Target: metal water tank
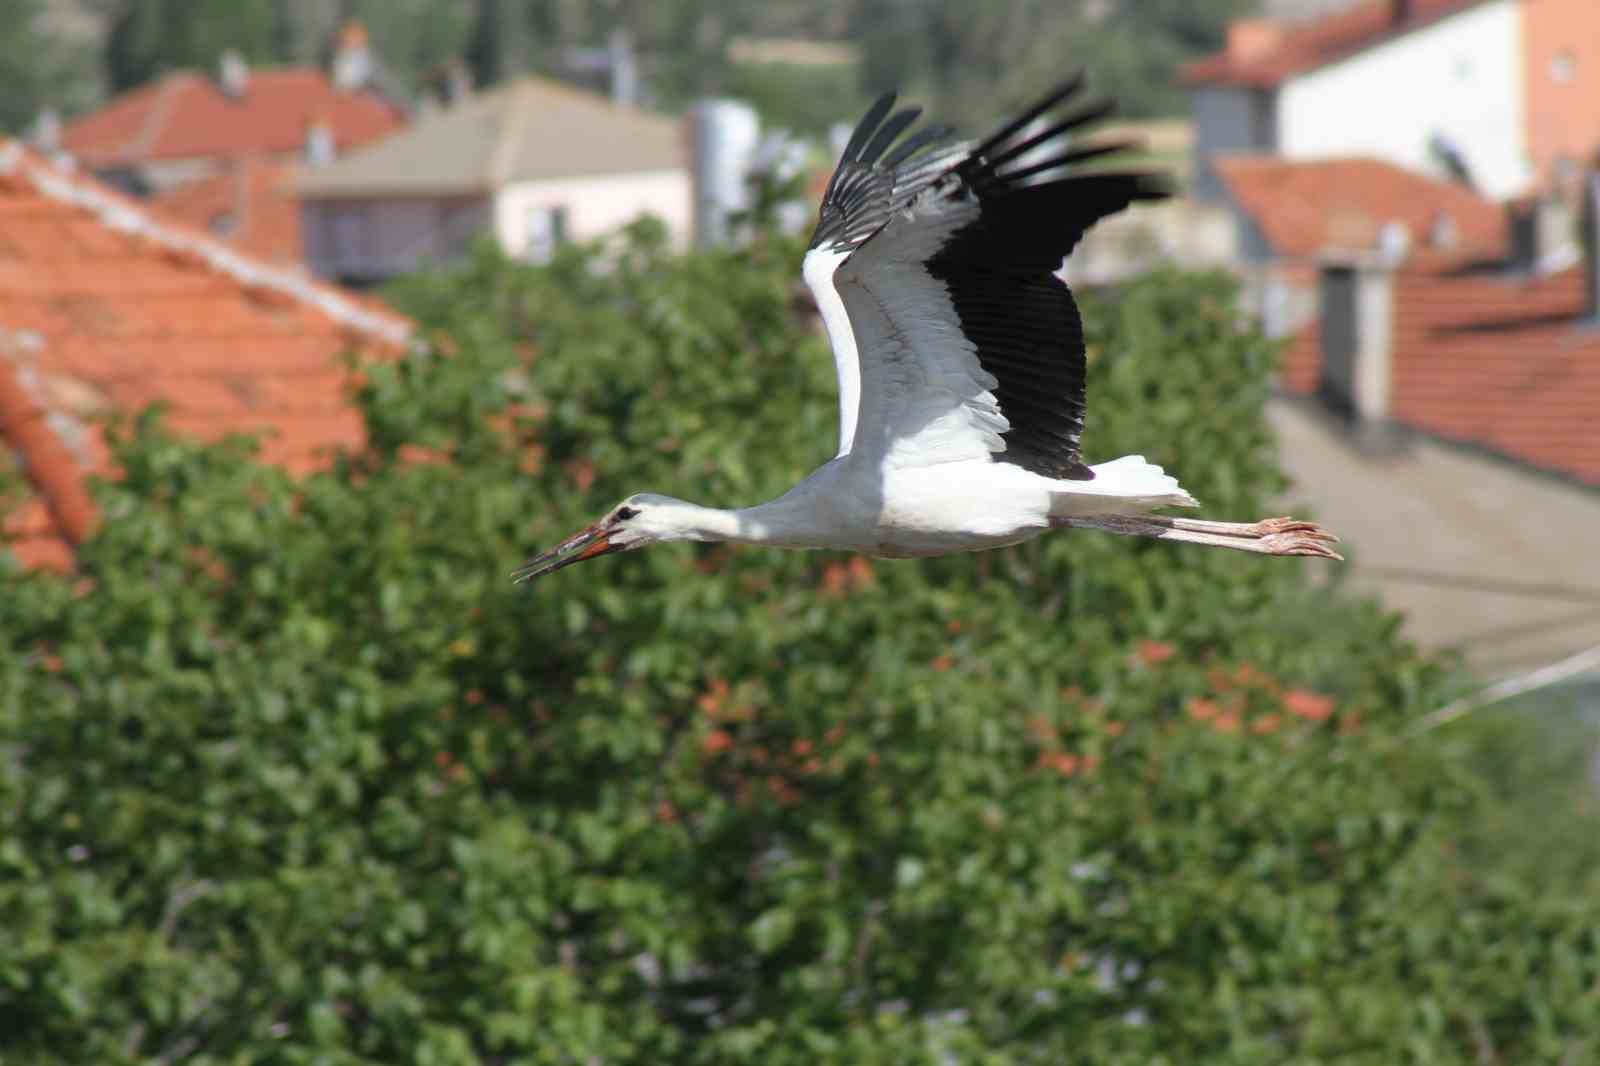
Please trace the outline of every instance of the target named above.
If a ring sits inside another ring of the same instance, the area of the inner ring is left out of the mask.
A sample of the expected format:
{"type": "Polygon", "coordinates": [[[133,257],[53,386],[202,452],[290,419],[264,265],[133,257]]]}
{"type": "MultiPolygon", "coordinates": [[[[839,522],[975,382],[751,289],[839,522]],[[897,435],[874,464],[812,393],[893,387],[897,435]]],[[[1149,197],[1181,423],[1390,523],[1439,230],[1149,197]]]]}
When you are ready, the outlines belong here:
{"type": "Polygon", "coordinates": [[[695,206],[695,242],[702,247],[725,245],[732,238],[730,216],[748,208],[750,200],[747,180],[760,142],[760,125],[756,110],[741,101],[723,98],[699,100],[690,112],[695,206]]]}

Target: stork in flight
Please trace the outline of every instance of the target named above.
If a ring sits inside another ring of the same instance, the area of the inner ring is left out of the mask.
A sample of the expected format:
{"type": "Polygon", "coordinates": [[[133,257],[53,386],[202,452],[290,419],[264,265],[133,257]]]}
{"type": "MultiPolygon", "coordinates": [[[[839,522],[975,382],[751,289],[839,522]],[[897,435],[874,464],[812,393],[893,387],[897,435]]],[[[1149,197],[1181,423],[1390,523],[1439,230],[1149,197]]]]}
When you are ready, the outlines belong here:
{"type": "Polygon", "coordinates": [[[1110,112],[1110,102],[1082,103],[1062,116],[1051,114],[1079,94],[1082,76],[1067,81],[981,143],[955,141],[946,127],[926,127],[905,137],[921,110],[895,110],[893,93],[878,99],[855,128],[826,190],[803,268],[831,344],[837,368],[840,428],[838,454],[785,494],[758,506],[722,511],[655,494],[632,495],[600,520],[515,571],[516,580],[528,580],[580,561],[670,540],[729,541],[782,547],[845,549],[883,557],[915,557],[1002,547],[1060,528],[1089,529],[1273,555],[1340,557],[1328,544],[1338,539],[1315,523],[1283,518],[1237,523],[1160,516],[1155,509],[1196,505],[1174,478],[1137,455],[1087,467],[1079,455],[1085,408],[1085,345],[1078,309],[1058,270],[1089,226],[1137,201],[1159,199],[1171,191],[1163,176],[1079,165],[1129,147],[1128,143],[1082,143],[1077,131],[1110,112]]]}

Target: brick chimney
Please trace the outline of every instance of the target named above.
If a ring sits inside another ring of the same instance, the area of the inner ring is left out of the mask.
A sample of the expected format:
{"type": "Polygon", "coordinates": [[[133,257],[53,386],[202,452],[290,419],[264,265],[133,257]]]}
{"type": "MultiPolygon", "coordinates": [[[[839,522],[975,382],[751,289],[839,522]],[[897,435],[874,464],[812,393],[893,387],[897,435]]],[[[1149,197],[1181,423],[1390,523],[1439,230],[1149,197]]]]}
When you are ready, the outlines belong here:
{"type": "Polygon", "coordinates": [[[1226,54],[1230,60],[1240,63],[1247,63],[1268,55],[1277,48],[1282,39],[1282,25],[1272,18],[1253,18],[1237,20],[1229,24],[1227,29],[1226,54]]]}
{"type": "Polygon", "coordinates": [[[1330,405],[1350,418],[1359,443],[1366,445],[1387,445],[1392,439],[1390,423],[1394,348],[1394,259],[1377,252],[1334,252],[1323,255],[1319,263],[1321,369],[1319,391],[1330,405]]]}
{"type": "Polygon", "coordinates": [[[1391,19],[1393,24],[1398,26],[1409,22],[1415,14],[1414,6],[1414,0],[1391,0],[1391,19]]]}

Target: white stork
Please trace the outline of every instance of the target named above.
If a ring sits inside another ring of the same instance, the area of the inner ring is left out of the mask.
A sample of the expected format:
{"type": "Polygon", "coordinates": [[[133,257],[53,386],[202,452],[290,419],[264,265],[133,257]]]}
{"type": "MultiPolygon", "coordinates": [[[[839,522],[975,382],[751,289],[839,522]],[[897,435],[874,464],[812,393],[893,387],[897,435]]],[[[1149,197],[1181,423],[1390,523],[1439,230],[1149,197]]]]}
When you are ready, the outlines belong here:
{"type": "Polygon", "coordinates": [[[1111,111],[1109,102],[1087,103],[1060,117],[1050,113],[1079,92],[1081,76],[1062,85],[981,143],[951,141],[948,128],[929,126],[903,139],[920,109],[893,110],[893,93],[878,99],[857,126],[826,190],[803,270],[829,337],[838,370],[840,429],[838,454],[778,499],[739,510],[714,509],[655,494],[632,495],[596,523],[529,561],[513,575],[523,581],[583,560],[667,541],[728,541],[792,548],[844,549],[884,557],[915,557],[1010,546],[1053,528],[1082,528],[1275,555],[1339,557],[1327,544],[1338,539],[1314,523],[1285,518],[1235,523],[1157,516],[1156,508],[1196,505],[1175,479],[1137,455],[1087,467],[1078,450],[1085,408],[1085,345],[1076,304],[1057,272],[1088,226],[1132,203],[1167,196],[1168,184],[1160,175],[1078,167],[1129,144],[1077,144],[1074,133],[1111,111]]]}

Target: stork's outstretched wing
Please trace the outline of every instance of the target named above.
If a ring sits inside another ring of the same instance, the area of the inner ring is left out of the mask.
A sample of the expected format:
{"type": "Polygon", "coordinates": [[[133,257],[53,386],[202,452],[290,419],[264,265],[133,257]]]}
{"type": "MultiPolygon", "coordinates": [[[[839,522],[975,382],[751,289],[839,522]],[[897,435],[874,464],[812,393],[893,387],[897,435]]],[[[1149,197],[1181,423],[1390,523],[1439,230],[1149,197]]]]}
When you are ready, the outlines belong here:
{"type": "Polygon", "coordinates": [[[1059,118],[1049,114],[1081,90],[1081,78],[1073,78],[978,145],[948,143],[944,129],[932,128],[899,140],[920,113],[915,108],[892,113],[893,96],[881,98],[860,122],[828,187],[804,271],[823,315],[840,374],[841,453],[867,451],[889,463],[914,466],[989,456],[1053,478],[1085,478],[1078,451],[1084,411],[1084,342],[1076,304],[1056,271],[1090,225],[1135,201],[1163,197],[1171,191],[1164,175],[1083,168],[1081,164],[1129,147],[1126,142],[1077,144],[1073,134],[1111,111],[1109,102],[1090,102],[1059,118]]]}

